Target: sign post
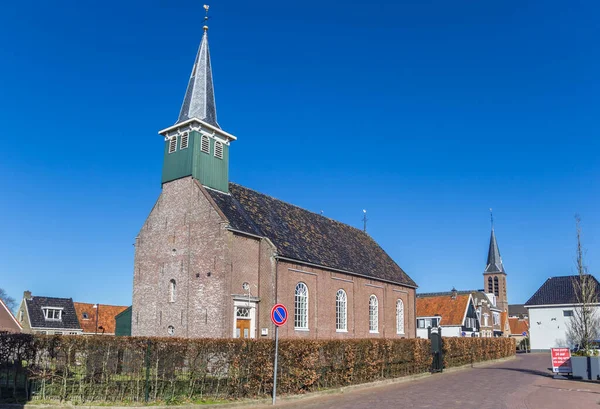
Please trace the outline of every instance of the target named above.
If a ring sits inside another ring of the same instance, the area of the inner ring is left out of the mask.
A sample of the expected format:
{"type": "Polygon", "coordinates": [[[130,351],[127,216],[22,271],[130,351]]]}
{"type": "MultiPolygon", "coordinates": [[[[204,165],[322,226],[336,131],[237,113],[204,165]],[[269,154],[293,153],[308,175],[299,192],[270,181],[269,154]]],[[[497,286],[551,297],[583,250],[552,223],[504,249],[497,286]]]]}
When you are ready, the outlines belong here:
{"type": "Polygon", "coordinates": [[[561,374],[568,373],[572,373],[571,357],[569,348],[551,348],[552,365],[552,369],[554,373],[561,374]]]}
{"type": "Polygon", "coordinates": [[[271,318],[273,323],[276,327],[275,332],[275,349],[274,366],[273,387],[272,400],[272,404],[275,405],[276,399],[277,372],[278,362],[278,328],[286,323],[288,316],[288,312],[286,308],[283,304],[275,304],[271,311],[271,318]]]}

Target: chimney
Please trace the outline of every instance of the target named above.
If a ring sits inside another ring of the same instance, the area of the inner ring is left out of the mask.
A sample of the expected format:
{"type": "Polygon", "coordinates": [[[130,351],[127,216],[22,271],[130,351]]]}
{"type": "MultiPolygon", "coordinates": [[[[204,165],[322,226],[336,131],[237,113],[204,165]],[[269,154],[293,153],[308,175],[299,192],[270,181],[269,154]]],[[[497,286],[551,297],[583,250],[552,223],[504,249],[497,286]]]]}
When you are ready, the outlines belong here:
{"type": "Polygon", "coordinates": [[[32,299],[32,295],[31,291],[27,290],[28,291],[24,291],[23,296],[23,298],[28,300],[32,299]]]}
{"type": "Polygon", "coordinates": [[[452,296],[451,296],[454,301],[457,297],[457,291],[455,287],[453,287],[451,291],[452,292],[452,296]]]}

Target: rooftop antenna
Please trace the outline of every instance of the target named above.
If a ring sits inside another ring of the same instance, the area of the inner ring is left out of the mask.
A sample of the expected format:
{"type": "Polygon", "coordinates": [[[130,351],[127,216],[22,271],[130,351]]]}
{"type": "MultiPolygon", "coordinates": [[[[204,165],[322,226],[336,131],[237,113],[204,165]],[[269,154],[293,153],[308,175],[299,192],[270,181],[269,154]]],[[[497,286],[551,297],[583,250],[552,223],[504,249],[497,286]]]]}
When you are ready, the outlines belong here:
{"type": "Polygon", "coordinates": [[[208,21],[209,17],[208,15],[209,9],[209,5],[204,4],[203,7],[205,10],[204,25],[203,30],[206,32],[208,29],[208,21]]]}
{"type": "Polygon", "coordinates": [[[363,219],[363,232],[366,233],[367,231],[367,222],[368,220],[366,214],[367,212],[364,208],[363,211],[364,214],[363,219]]]}

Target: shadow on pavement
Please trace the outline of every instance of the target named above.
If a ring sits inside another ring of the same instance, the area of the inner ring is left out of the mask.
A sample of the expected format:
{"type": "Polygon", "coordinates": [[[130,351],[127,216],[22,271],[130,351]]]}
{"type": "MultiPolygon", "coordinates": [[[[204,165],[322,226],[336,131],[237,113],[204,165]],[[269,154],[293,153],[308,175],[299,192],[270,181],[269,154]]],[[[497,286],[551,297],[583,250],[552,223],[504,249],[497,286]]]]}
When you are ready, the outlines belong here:
{"type": "Polygon", "coordinates": [[[553,374],[543,371],[538,370],[521,368],[499,367],[490,367],[488,368],[483,368],[481,369],[494,370],[503,370],[520,372],[540,376],[552,378],[553,374]]]}

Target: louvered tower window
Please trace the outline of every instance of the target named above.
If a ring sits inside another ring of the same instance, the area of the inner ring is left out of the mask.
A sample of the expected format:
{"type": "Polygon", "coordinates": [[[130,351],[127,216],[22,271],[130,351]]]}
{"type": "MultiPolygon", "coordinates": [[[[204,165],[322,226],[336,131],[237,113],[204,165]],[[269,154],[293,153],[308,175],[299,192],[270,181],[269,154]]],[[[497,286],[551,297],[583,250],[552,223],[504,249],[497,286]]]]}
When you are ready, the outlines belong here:
{"type": "Polygon", "coordinates": [[[404,304],[402,300],[398,298],[396,305],[396,316],[397,334],[403,334],[405,333],[404,324],[404,304]]]}
{"type": "Polygon", "coordinates": [[[221,142],[217,141],[215,143],[215,147],[214,156],[220,159],[223,159],[223,145],[221,142]]]}
{"type": "Polygon", "coordinates": [[[169,153],[173,153],[176,151],[177,145],[177,136],[173,136],[169,141],[169,153]]]}
{"type": "Polygon", "coordinates": [[[493,293],[493,281],[492,277],[488,277],[488,293],[493,293]]]}
{"type": "Polygon", "coordinates": [[[202,135],[201,144],[201,151],[206,153],[210,153],[210,141],[207,135],[202,135]]]}
{"type": "Polygon", "coordinates": [[[308,289],[305,283],[299,282],[295,288],[294,323],[295,329],[308,330],[308,289]]]}
{"type": "Polygon", "coordinates": [[[378,300],[375,295],[371,295],[369,301],[369,331],[372,333],[378,333],[378,300]]]}
{"type": "Polygon", "coordinates": [[[347,298],[345,290],[339,289],[336,294],[336,331],[341,332],[347,332],[347,298]]]}
{"type": "Polygon", "coordinates": [[[187,149],[188,147],[188,140],[189,136],[188,133],[186,133],[181,136],[180,145],[180,149],[187,149]]]}
{"type": "Polygon", "coordinates": [[[497,276],[495,277],[494,278],[494,293],[498,298],[499,294],[499,281],[497,276]]]}

